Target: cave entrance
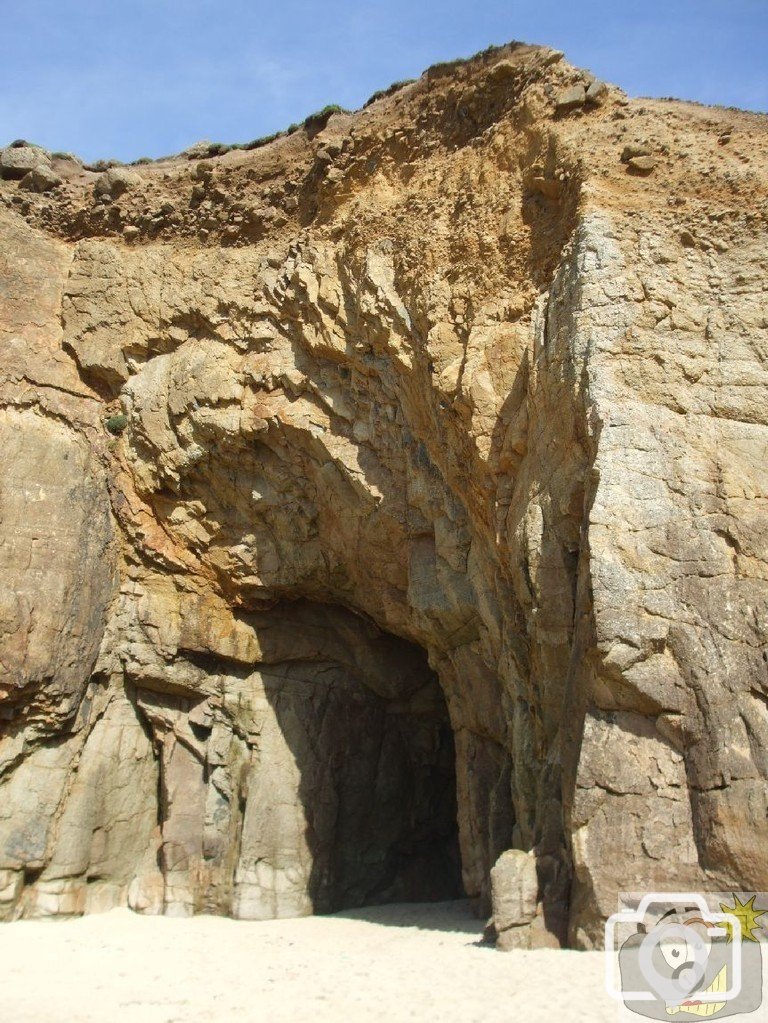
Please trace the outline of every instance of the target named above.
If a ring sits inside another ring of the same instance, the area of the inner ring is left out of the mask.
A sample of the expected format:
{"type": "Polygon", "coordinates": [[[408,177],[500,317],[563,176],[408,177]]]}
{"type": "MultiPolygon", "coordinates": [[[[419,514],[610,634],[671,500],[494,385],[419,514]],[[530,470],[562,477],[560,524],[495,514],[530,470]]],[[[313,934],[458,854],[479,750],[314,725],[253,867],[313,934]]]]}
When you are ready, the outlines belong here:
{"type": "MultiPolygon", "coordinates": [[[[307,606],[301,614],[317,632],[310,657],[303,656],[262,671],[262,682],[280,734],[273,739],[291,752],[294,775],[281,778],[275,771],[261,795],[253,792],[248,796],[263,806],[257,817],[263,833],[272,831],[270,860],[280,861],[285,889],[303,888],[308,902],[303,911],[323,913],[387,903],[449,900],[463,897],[458,837],[455,756],[453,735],[443,692],[422,648],[386,633],[343,609],[323,609],[321,615],[307,606]],[[293,813],[299,814],[303,835],[294,836],[293,813]]],[[[266,732],[261,735],[264,764],[280,755],[266,732]]],[[[307,648],[307,627],[297,630],[298,646],[307,648]]]]}

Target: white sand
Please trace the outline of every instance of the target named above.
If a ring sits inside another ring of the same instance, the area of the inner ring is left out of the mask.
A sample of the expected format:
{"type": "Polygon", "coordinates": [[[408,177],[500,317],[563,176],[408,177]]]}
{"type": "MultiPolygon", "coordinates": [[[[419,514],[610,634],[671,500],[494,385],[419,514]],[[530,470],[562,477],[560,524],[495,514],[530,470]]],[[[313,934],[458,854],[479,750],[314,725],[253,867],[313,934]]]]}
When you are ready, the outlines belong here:
{"type": "Polygon", "coordinates": [[[501,953],[480,944],[481,927],[462,902],[436,905],[381,907],[334,916],[257,923],[202,916],[188,919],[141,917],[123,909],[69,921],[33,921],[0,925],[0,1022],[5,1023],[168,1023],[319,1021],[423,1020],[437,1023],[579,1021],[617,1020],[616,1005],[604,994],[602,954],[548,951],[501,953]]]}

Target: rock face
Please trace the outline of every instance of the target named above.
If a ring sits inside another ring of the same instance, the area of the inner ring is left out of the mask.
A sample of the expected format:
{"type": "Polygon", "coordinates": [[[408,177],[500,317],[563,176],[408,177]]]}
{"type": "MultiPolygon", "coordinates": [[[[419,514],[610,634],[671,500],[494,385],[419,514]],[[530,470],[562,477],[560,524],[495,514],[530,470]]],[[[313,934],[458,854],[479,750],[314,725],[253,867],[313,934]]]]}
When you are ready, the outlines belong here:
{"type": "Polygon", "coordinates": [[[3,463],[0,485],[0,909],[3,918],[78,913],[123,904],[143,912],[217,912],[258,919],[396,900],[471,896],[508,945],[596,943],[619,890],[768,887],[768,462],[765,117],[670,102],[633,100],[571,67],[553,50],[512,45],[454,66],[441,66],[353,114],[329,114],[265,145],[200,160],[201,152],[131,169],[130,188],[112,187],[74,161],[56,161],[56,193],[21,192],[15,180],[0,181],[0,429],[3,463]],[[653,159],[653,174],[628,174],[621,154],[653,159]]]}

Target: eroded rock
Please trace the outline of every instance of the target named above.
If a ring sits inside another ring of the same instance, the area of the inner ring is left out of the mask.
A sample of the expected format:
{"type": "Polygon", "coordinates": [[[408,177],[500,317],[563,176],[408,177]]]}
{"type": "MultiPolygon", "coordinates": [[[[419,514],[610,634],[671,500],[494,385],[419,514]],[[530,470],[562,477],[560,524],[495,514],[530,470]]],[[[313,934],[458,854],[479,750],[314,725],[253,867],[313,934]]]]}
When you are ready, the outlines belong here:
{"type": "Polygon", "coordinates": [[[628,170],[637,174],[646,175],[651,173],[657,165],[657,160],[653,156],[647,155],[632,156],[627,160],[628,170]]]}
{"type": "Polygon", "coordinates": [[[586,100],[587,92],[582,82],[559,91],[555,99],[555,105],[558,112],[566,112],[583,106],[586,100]]]}
{"type": "Polygon", "coordinates": [[[23,144],[9,146],[0,150],[0,175],[4,178],[19,179],[34,171],[40,171],[45,172],[50,171],[50,156],[46,151],[36,146],[23,144]]]}
{"type": "Polygon", "coordinates": [[[108,196],[114,199],[120,197],[129,189],[136,186],[140,180],[139,175],[123,167],[112,167],[97,178],[93,187],[95,196],[108,196]]]}
{"type": "Polygon", "coordinates": [[[58,186],[62,183],[62,178],[49,168],[44,166],[40,166],[31,170],[23,177],[19,183],[20,188],[35,192],[46,192],[58,186]]]}
{"type": "Polygon", "coordinates": [[[592,104],[588,117],[552,117],[552,99],[584,76],[547,50],[519,46],[437,70],[355,116],[331,117],[315,140],[298,131],[256,149],[147,166],[98,203],[86,171],[43,198],[0,181],[3,266],[0,290],[2,593],[0,600],[0,911],[5,919],[129,906],[140,912],[215,912],[260,919],[390,900],[470,896],[479,913],[493,913],[500,946],[597,945],[620,888],[766,889],[766,612],[768,608],[768,480],[766,476],[765,229],[752,169],[766,159],[764,119],[732,111],[669,106],[645,100],[592,104]],[[653,139],[653,153],[691,153],[688,162],[664,158],[642,182],[617,158],[629,119],[633,138],[653,139]],[[751,139],[749,167],[720,139],[726,130],[751,139]]]}

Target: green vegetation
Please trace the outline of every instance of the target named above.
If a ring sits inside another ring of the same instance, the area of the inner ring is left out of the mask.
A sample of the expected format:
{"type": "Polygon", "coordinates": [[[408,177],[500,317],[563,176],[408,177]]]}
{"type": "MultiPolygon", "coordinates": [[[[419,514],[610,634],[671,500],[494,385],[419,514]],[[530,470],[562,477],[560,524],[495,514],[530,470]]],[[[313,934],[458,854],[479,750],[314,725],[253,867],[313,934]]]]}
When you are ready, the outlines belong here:
{"type": "MultiPolygon", "coordinates": [[[[323,129],[332,115],[339,113],[351,112],[336,104],[330,104],[310,115],[301,123],[292,123],[284,130],[275,132],[244,143],[234,143],[230,144],[217,142],[208,144],[206,150],[199,158],[204,159],[221,156],[233,150],[252,151],[263,147],[281,138],[289,136],[303,128],[316,132],[323,129]]],[[[145,157],[135,163],[148,162],[145,157]]],[[[409,83],[404,82],[395,84],[399,87],[409,83]]]]}
{"type": "Polygon", "coordinates": [[[405,79],[393,83],[387,88],[374,92],[364,104],[364,108],[366,108],[378,100],[389,97],[407,86],[417,81],[417,79],[405,79]]]}
{"type": "Polygon", "coordinates": [[[450,73],[455,69],[467,63],[470,58],[457,58],[451,61],[439,62],[429,67],[425,73],[430,77],[440,77],[450,73]]]}
{"type": "MultiPolygon", "coordinates": [[[[209,143],[201,155],[189,158],[204,159],[221,156],[232,150],[256,150],[280,138],[292,135],[302,128],[315,134],[324,128],[332,115],[342,113],[347,114],[353,112],[337,104],[329,104],[305,118],[303,122],[290,124],[286,129],[242,143],[209,143]]],[[[441,77],[470,62],[491,58],[503,50],[513,51],[524,44],[512,42],[502,46],[491,46],[472,57],[461,58],[432,65],[423,75],[431,78],[441,77]]],[[[395,82],[385,89],[374,92],[364,104],[366,108],[378,100],[389,97],[407,86],[415,83],[419,79],[403,79],[395,82]]],[[[85,170],[101,173],[113,167],[126,166],[122,161],[110,159],[83,165],[85,170]]],[[[155,160],[145,156],[131,162],[131,166],[147,165],[177,158],[173,155],[155,160]]],[[[32,146],[36,148],[43,148],[23,139],[17,139],[10,143],[10,147],[32,146]]],[[[68,159],[80,162],[72,153],[54,152],[52,156],[58,159],[68,159]]]]}
{"type": "Polygon", "coordinates": [[[336,104],[331,104],[324,107],[320,110],[310,115],[304,120],[303,124],[306,129],[312,131],[318,131],[323,129],[332,115],[342,113],[349,113],[349,111],[336,104]]]}
{"type": "MultiPolygon", "coordinates": [[[[25,139],[16,139],[8,144],[8,148],[30,148],[46,152],[45,147],[25,139]]],[[[4,148],[1,145],[0,148],[4,148]]]]}
{"type": "Polygon", "coordinates": [[[121,435],[127,426],[129,421],[127,416],[122,413],[111,416],[105,422],[106,429],[113,435],[117,436],[121,435]]]}
{"type": "Polygon", "coordinates": [[[263,136],[246,143],[241,147],[246,150],[254,150],[262,147],[276,140],[285,134],[285,132],[276,132],[269,135],[263,136]]]}
{"type": "Polygon", "coordinates": [[[109,160],[99,160],[94,163],[84,165],[84,170],[101,173],[115,167],[126,166],[122,161],[114,159],[109,160]]]}
{"type": "Polygon", "coordinates": [[[503,50],[508,49],[512,51],[525,44],[515,41],[502,45],[492,45],[472,56],[459,58],[451,61],[437,63],[429,67],[425,73],[429,78],[441,77],[470,62],[478,62],[495,56],[503,50]]]}
{"type": "Polygon", "coordinates": [[[317,114],[310,116],[312,116],[328,119],[332,114],[343,113],[348,113],[349,111],[337,104],[325,105],[317,114]]]}

